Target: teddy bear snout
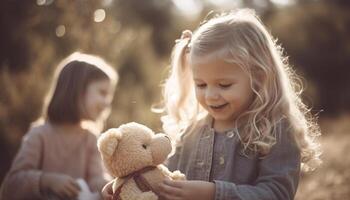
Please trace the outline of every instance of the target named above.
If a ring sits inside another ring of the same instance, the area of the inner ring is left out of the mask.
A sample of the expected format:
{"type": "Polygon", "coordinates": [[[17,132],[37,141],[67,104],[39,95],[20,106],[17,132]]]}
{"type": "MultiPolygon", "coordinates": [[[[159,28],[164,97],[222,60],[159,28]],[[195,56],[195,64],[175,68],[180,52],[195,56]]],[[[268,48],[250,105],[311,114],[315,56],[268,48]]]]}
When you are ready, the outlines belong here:
{"type": "Polygon", "coordinates": [[[167,135],[163,134],[156,134],[153,139],[151,144],[151,148],[153,160],[153,164],[158,165],[158,164],[162,164],[166,159],[168,155],[171,151],[172,150],[170,138],[167,135]]]}

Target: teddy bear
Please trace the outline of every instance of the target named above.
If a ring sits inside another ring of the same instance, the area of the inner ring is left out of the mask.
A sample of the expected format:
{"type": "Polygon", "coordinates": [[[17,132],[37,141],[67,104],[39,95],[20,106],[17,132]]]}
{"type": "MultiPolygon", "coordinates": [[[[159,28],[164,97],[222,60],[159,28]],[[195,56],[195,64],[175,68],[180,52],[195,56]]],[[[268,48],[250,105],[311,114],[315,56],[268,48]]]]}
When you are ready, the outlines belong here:
{"type": "Polygon", "coordinates": [[[124,124],[117,128],[112,128],[108,130],[99,137],[97,146],[102,158],[104,164],[108,172],[114,177],[112,188],[113,190],[113,200],[156,200],[161,199],[158,194],[159,190],[159,185],[164,179],[179,180],[185,180],[185,175],[178,171],[171,172],[162,164],[167,158],[172,149],[170,138],[164,134],[159,133],[155,134],[151,129],[144,125],[134,122],[129,122],[131,123],[124,124]]]}

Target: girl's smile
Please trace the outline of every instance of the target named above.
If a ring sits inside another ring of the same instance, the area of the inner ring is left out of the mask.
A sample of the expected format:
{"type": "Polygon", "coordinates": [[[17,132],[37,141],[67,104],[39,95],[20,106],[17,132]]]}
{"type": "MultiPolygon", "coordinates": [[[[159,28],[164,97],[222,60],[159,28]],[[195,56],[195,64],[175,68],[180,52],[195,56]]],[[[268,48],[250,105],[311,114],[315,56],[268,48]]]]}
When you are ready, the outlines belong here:
{"type": "Polygon", "coordinates": [[[219,112],[224,109],[225,109],[228,104],[229,103],[225,103],[225,104],[218,105],[216,106],[212,105],[208,106],[214,111],[219,112]]]}

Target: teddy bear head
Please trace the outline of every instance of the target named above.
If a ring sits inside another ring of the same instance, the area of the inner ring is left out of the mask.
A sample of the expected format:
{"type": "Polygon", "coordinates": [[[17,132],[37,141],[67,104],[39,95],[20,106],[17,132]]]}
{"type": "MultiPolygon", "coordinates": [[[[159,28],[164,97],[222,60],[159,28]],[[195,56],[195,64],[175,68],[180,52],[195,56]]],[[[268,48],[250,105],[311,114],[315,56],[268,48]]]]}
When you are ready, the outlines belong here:
{"type": "Polygon", "coordinates": [[[102,157],[102,159],[106,168],[113,177],[123,177],[145,167],[152,166],[156,166],[164,162],[171,150],[171,140],[164,134],[155,134],[152,130],[145,126],[134,122],[132,122],[120,126],[119,128],[112,128],[103,133],[98,140],[98,148],[102,157]]]}

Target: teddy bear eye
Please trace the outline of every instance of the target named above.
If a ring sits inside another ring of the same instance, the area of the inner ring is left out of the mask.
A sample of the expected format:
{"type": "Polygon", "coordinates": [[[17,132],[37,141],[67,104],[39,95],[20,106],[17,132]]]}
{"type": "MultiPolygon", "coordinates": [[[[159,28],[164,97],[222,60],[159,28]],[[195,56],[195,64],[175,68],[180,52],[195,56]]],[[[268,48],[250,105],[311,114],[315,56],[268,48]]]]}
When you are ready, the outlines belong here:
{"type": "Polygon", "coordinates": [[[147,149],[147,145],[143,144],[142,147],[145,149],[147,149]]]}

